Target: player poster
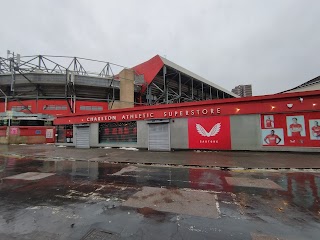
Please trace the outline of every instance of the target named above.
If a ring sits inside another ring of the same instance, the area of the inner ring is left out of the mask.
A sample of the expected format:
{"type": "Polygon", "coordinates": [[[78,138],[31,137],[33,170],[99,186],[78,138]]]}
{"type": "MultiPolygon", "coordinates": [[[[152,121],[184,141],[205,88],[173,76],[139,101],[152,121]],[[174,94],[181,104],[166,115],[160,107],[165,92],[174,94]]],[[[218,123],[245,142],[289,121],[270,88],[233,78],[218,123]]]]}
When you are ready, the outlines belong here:
{"type": "Polygon", "coordinates": [[[320,119],[311,119],[310,118],[309,123],[310,139],[313,140],[319,140],[320,142],[320,119]]]}
{"type": "Polygon", "coordinates": [[[288,136],[293,137],[297,137],[306,136],[304,116],[300,116],[302,115],[298,116],[287,116],[286,119],[288,136]]]}
{"type": "Polygon", "coordinates": [[[261,123],[262,137],[261,142],[263,146],[284,147],[282,146],[293,147],[320,147],[320,112],[309,112],[307,113],[283,114],[271,114],[261,115],[261,123]]]}
{"type": "Polygon", "coordinates": [[[273,146],[284,145],[284,136],[283,129],[263,129],[262,132],[263,145],[268,146],[273,146]]]}
{"type": "Polygon", "coordinates": [[[265,115],[264,118],[264,128],[274,128],[274,119],[273,115],[265,115]]]}

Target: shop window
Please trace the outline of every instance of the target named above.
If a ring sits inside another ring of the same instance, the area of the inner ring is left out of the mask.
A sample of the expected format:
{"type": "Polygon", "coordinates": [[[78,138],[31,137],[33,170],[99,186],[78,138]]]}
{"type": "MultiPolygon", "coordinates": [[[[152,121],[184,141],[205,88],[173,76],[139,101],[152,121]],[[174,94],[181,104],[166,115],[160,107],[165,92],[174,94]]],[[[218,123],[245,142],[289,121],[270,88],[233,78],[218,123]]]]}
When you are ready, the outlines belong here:
{"type": "Polygon", "coordinates": [[[20,111],[31,110],[31,106],[12,106],[11,110],[14,111],[19,112],[20,111]]]}
{"type": "MultiPolygon", "coordinates": [[[[28,120],[22,119],[24,120],[15,119],[11,119],[10,122],[10,126],[51,126],[53,125],[52,121],[34,120],[28,120]]],[[[4,120],[0,120],[0,126],[7,126],[9,125],[9,121],[6,119],[4,120]]]]}
{"type": "Polygon", "coordinates": [[[137,141],[137,123],[134,121],[130,122],[109,123],[100,123],[99,126],[99,142],[102,143],[110,143],[125,142],[129,142],[136,143],[137,141]]]}
{"type": "Polygon", "coordinates": [[[80,110],[85,111],[103,111],[103,107],[101,106],[80,106],[80,110]]]}
{"type": "Polygon", "coordinates": [[[44,126],[53,126],[53,121],[44,121],[44,126]]]}
{"type": "Polygon", "coordinates": [[[73,125],[58,125],[57,128],[57,142],[60,143],[73,143],[73,125]]]}
{"type": "Polygon", "coordinates": [[[43,110],[67,110],[67,106],[65,105],[44,105],[43,110]]]}
{"type": "Polygon", "coordinates": [[[44,121],[42,120],[19,120],[19,124],[15,126],[44,126],[44,121]]]}

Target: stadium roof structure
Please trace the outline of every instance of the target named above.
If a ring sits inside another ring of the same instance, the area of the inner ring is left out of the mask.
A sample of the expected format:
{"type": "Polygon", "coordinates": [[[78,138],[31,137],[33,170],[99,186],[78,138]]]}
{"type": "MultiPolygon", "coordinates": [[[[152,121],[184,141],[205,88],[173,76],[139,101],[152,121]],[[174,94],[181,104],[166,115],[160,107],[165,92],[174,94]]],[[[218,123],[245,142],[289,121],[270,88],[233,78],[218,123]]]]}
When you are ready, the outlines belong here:
{"type": "Polygon", "coordinates": [[[134,67],[133,68],[137,75],[143,75],[145,83],[141,91],[149,105],[164,103],[174,103],[215,99],[233,98],[238,96],[231,92],[196,74],[158,55],[157,55],[149,60],[134,67]]]}
{"type": "Polygon", "coordinates": [[[320,76],[317,77],[312,79],[298,86],[291,89],[284,91],[280,93],[295,92],[307,91],[316,90],[320,90],[320,76]]]}
{"type": "Polygon", "coordinates": [[[66,56],[39,55],[25,56],[16,55],[9,52],[6,58],[0,57],[0,100],[7,99],[10,101],[18,101],[31,99],[44,99],[48,100],[61,99],[65,99],[72,102],[76,100],[91,101],[104,101],[110,103],[120,100],[120,88],[119,73],[124,69],[130,69],[135,72],[134,87],[134,105],[151,105],[189,102],[216,99],[234,98],[238,96],[233,93],[178,65],[158,55],[132,68],[128,68],[123,66],[105,61],[76,57],[66,56]]]}

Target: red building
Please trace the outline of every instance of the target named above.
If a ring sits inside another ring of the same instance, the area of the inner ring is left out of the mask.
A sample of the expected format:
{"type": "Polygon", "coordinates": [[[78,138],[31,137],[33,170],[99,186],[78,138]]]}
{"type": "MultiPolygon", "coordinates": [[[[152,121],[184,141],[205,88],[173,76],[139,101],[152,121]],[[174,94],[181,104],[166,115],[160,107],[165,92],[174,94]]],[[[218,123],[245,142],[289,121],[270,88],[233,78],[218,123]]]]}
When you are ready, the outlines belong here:
{"type": "Polygon", "coordinates": [[[151,150],[192,149],[225,150],[285,151],[320,151],[320,145],[320,91],[292,93],[240,98],[215,100],[165,105],[151,106],[130,109],[121,109],[89,114],[76,114],[58,117],[53,123],[59,127],[68,126],[73,126],[74,141],[72,145],[78,147],[101,147],[105,146],[118,147],[124,146],[128,147],[147,148],[151,150]]]}

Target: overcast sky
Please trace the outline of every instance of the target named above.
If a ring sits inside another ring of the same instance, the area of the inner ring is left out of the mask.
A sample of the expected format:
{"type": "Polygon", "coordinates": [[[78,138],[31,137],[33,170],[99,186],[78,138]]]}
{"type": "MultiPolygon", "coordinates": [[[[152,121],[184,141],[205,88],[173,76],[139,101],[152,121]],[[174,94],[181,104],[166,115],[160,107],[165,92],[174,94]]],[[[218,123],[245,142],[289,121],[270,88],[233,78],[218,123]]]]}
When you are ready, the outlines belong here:
{"type": "Polygon", "coordinates": [[[320,0],[313,0],[206,0],[161,0],[126,0],[106,1],[90,0],[85,1],[75,0],[30,0],[26,1],[8,0],[0,0],[1,27],[0,38],[0,56],[5,57],[7,48],[23,55],[69,55],[104,60],[130,67],[145,61],[158,54],[229,90],[240,84],[252,84],[254,95],[271,94],[291,88],[320,75],[320,0]]]}

